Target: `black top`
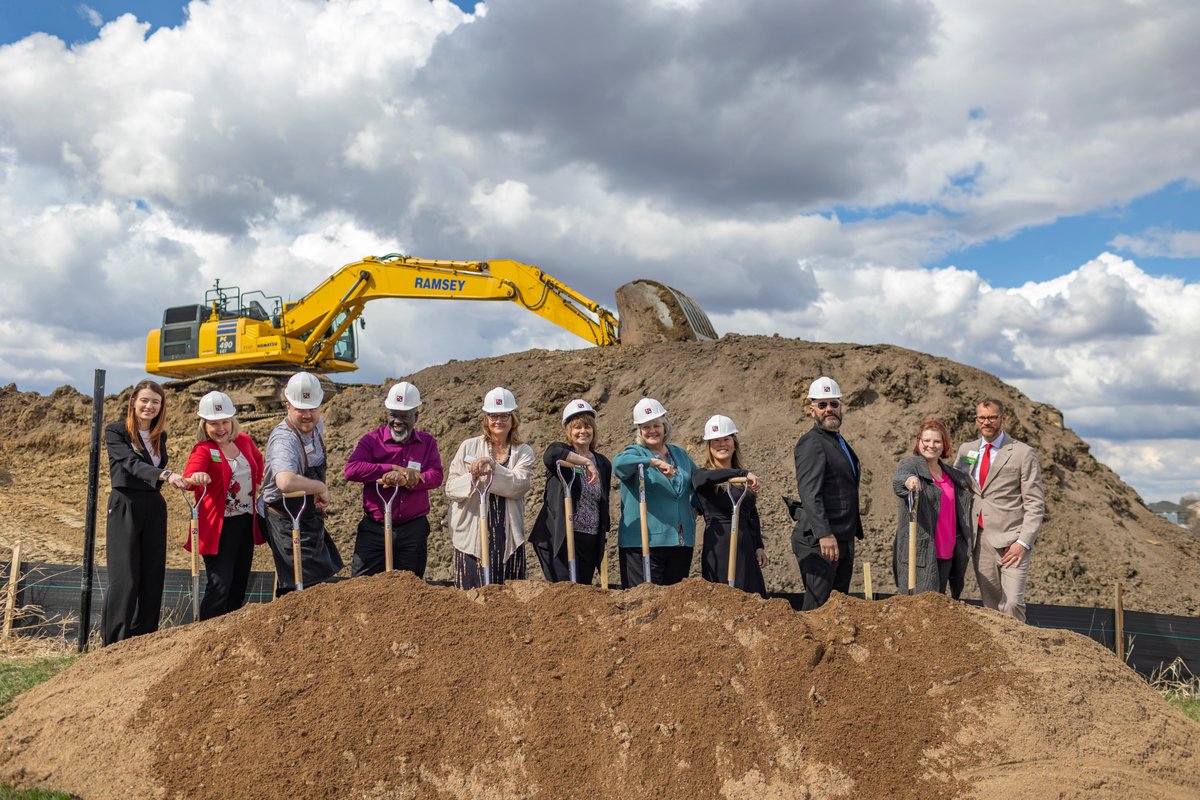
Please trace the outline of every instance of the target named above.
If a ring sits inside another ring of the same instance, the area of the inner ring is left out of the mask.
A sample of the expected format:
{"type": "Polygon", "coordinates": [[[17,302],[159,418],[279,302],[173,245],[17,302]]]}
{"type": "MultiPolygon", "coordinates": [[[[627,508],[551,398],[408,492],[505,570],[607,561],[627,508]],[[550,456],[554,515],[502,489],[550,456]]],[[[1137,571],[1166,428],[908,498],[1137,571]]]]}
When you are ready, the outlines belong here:
{"type": "Polygon", "coordinates": [[[109,423],[105,428],[105,444],[109,459],[111,484],[113,488],[149,491],[158,491],[161,487],[160,475],[167,465],[167,435],[165,431],[161,434],[159,443],[160,453],[160,462],[157,467],[151,462],[150,454],[144,451],[144,445],[140,439],[135,443],[130,439],[124,421],[109,423]]]}
{"type": "MultiPolygon", "coordinates": [[[[704,516],[706,540],[711,530],[714,535],[728,535],[732,521],[733,503],[727,494],[720,486],[731,478],[747,477],[748,471],[743,469],[706,469],[700,468],[693,473],[692,482],[704,516]]],[[[746,536],[753,545],[753,550],[763,548],[760,519],[756,504],[756,495],[749,493],[742,502],[739,514],[739,540],[746,536]]],[[[734,492],[749,491],[743,486],[734,488],[734,492]]]]}
{"type": "MultiPolygon", "coordinates": [[[[552,541],[555,554],[566,545],[566,523],[564,517],[564,488],[558,476],[557,461],[562,460],[574,450],[564,443],[556,442],[549,445],[544,453],[543,460],[547,473],[542,507],[530,533],[530,542],[552,541]]],[[[612,466],[610,460],[598,453],[593,452],[599,477],[600,497],[598,503],[599,521],[596,534],[605,537],[610,527],[609,491],[612,478],[612,466]]],[[[578,476],[573,483],[571,493],[573,503],[577,504],[582,493],[582,476],[578,476]]],[[[565,476],[567,468],[562,468],[565,476]]]]}
{"type": "Polygon", "coordinates": [[[859,508],[859,484],[861,465],[853,449],[846,445],[850,458],[843,449],[836,432],[827,431],[815,424],[812,429],[798,439],[794,452],[798,493],[802,508],[798,510],[793,536],[808,534],[815,540],[832,534],[837,539],[845,541],[864,538],[859,508]]]}

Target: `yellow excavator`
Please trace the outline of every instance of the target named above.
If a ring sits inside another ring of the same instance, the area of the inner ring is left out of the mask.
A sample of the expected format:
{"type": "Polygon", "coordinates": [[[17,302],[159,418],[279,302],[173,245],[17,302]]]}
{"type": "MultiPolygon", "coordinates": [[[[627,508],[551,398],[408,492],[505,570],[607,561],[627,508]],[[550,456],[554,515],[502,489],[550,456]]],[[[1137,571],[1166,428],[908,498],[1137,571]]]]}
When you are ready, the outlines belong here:
{"type": "Polygon", "coordinates": [[[302,370],[325,374],[356,370],[357,346],[354,324],[368,302],[382,298],[454,299],[514,302],[594,344],[604,346],[627,343],[716,339],[717,335],[709,319],[693,300],[679,291],[653,281],[639,280],[622,286],[617,293],[619,317],[536,267],[509,260],[475,261],[432,260],[391,254],[380,257],[370,256],[344,266],[299,300],[285,303],[281,297],[216,285],[206,293],[204,303],[167,308],[161,328],[149,331],[146,343],[146,368],[148,373],[181,379],[189,383],[236,378],[259,379],[246,396],[232,398],[247,411],[274,405],[279,392],[276,376],[302,370]]]}

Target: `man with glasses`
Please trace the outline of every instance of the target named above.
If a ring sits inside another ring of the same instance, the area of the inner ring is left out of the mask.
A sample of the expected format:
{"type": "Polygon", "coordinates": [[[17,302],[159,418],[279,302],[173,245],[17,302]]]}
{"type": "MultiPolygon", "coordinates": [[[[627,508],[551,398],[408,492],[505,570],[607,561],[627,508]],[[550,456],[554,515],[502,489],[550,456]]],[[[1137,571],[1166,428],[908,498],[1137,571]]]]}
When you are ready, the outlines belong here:
{"type": "Polygon", "coordinates": [[[972,474],[974,491],[972,514],[976,535],[974,546],[974,564],[983,605],[1022,621],[1026,619],[1024,597],[1030,562],[1030,554],[1039,532],[1045,513],[1044,489],[1038,459],[1031,447],[1004,434],[1006,415],[1004,402],[993,398],[985,398],[977,404],[976,425],[982,436],[980,440],[964,443],[959,449],[955,467],[972,474]]]}
{"type": "Polygon", "coordinates": [[[798,563],[804,587],[803,611],[818,608],[826,602],[833,589],[848,594],[853,573],[855,541],[864,537],[859,508],[858,490],[861,470],[859,459],[840,433],[844,410],[840,388],[832,378],[822,376],[810,385],[808,413],[816,422],[812,429],[799,438],[794,450],[799,504],[791,504],[795,524],[792,535],[792,547],[798,563]]]}
{"type": "Polygon", "coordinates": [[[261,508],[267,522],[267,540],[274,557],[277,576],[276,597],[295,590],[292,542],[293,515],[300,511],[301,498],[284,499],[284,493],[301,492],[305,494],[303,511],[299,518],[303,586],[308,586],[324,581],[343,568],[344,563],[324,524],[324,513],[331,499],[326,480],[327,465],[320,406],[323,401],[323,390],[317,376],[301,371],[290,378],[284,391],[286,417],[270,434],[266,447],[261,508]]]}
{"type": "Polygon", "coordinates": [[[363,484],[363,516],[358,526],[351,568],[352,577],[383,572],[386,564],[384,534],[385,499],[394,497],[391,503],[393,526],[392,550],[394,569],[410,571],[423,579],[427,563],[429,493],[443,483],[443,470],[436,438],[416,428],[421,400],[417,386],[401,381],[390,388],[384,402],[387,414],[385,424],[363,435],[344,467],[345,479],[363,484]]]}

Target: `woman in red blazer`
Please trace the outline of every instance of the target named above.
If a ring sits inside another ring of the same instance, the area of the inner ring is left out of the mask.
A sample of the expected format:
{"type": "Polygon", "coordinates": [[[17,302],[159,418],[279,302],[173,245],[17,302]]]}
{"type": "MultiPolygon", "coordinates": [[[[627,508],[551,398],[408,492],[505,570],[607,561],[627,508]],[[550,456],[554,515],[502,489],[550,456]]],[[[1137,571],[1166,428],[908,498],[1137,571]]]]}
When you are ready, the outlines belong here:
{"type": "MultiPolygon", "coordinates": [[[[258,526],[255,504],[264,469],[263,456],[250,437],[240,431],[233,403],[227,395],[214,390],[200,399],[198,414],[201,418],[197,433],[197,443],[190,454],[184,474],[196,484],[192,490],[198,494],[203,488],[205,493],[199,507],[199,549],[205,563],[206,585],[200,609],[201,619],[208,619],[243,607],[250,574],[254,545],[264,543],[264,537],[258,526]]],[[[191,552],[190,536],[184,547],[191,552]]]]}

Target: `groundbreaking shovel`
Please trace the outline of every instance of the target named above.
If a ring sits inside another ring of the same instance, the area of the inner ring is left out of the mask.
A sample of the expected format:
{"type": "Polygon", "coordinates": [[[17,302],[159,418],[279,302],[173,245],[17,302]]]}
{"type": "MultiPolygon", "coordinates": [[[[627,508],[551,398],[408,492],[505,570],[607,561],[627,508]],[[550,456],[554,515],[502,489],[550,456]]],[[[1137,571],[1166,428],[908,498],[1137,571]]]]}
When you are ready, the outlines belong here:
{"type": "Polygon", "coordinates": [[[908,541],[908,581],[907,594],[912,596],[915,592],[916,578],[917,526],[916,516],[918,506],[919,494],[909,491],[908,496],[908,506],[910,515],[908,541]]]}
{"type": "Polygon", "coordinates": [[[564,489],[564,509],[566,528],[566,539],[568,556],[569,578],[572,583],[578,582],[576,552],[573,524],[573,503],[571,492],[577,473],[575,464],[566,460],[557,460],[556,471],[564,489]],[[565,466],[568,471],[569,478],[565,478],[562,470],[565,466]]]}
{"type": "Polygon", "coordinates": [[[730,534],[727,579],[729,587],[735,587],[736,568],[738,549],[737,550],[740,519],[740,506],[746,497],[747,491],[746,487],[747,479],[743,477],[734,477],[727,482],[726,492],[733,507],[730,534]],[[742,486],[742,491],[735,501],[733,494],[733,488],[735,484],[742,486]]]}
{"type": "Polygon", "coordinates": [[[199,533],[198,514],[199,506],[207,491],[207,486],[204,486],[199,496],[193,500],[191,489],[181,489],[190,512],[189,533],[191,548],[192,601],[193,622],[199,621],[200,614],[199,565],[199,533]]]}
{"type": "Polygon", "coordinates": [[[490,473],[486,485],[479,481],[475,481],[475,489],[480,498],[480,532],[481,554],[480,558],[484,585],[490,585],[490,541],[488,521],[488,497],[493,477],[490,473]]]}
{"type": "Polygon", "coordinates": [[[399,486],[393,486],[390,494],[385,497],[383,493],[381,480],[376,480],[376,491],[384,505],[384,537],[385,559],[385,572],[393,571],[393,533],[392,504],[398,492],[399,486]]]}
{"type": "Polygon", "coordinates": [[[639,486],[639,502],[641,543],[643,562],[644,582],[653,583],[651,575],[650,562],[647,506],[645,488],[645,472],[644,465],[638,464],[639,486]]]}
{"type": "Polygon", "coordinates": [[[292,541],[294,582],[297,592],[304,589],[303,581],[302,560],[300,530],[300,520],[307,503],[307,495],[304,491],[283,492],[282,504],[292,521],[292,541]],[[300,506],[297,512],[293,514],[287,502],[288,499],[297,497],[301,498],[300,506]]]}

